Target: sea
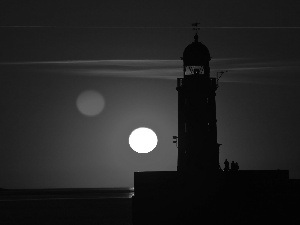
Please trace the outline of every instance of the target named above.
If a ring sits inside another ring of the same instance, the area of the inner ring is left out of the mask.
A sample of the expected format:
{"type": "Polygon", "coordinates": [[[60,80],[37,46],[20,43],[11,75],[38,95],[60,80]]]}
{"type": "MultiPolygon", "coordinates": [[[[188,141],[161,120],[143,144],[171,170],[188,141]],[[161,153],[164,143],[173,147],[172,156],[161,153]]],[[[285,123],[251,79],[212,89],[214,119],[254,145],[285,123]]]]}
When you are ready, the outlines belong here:
{"type": "Polygon", "coordinates": [[[48,225],[66,225],[70,224],[75,225],[91,225],[95,224],[108,225],[132,225],[132,197],[134,194],[134,188],[129,187],[121,188],[75,188],[53,189],[0,189],[0,225],[16,225],[27,225],[31,224],[48,225]]]}
{"type": "Polygon", "coordinates": [[[67,188],[45,189],[0,189],[0,201],[6,201],[39,200],[49,200],[70,199],[97,199],[120,198],[132,198],[134,195],[134,187],[116,187],[118,188],[112,187],[114,188],[67,188]]]}

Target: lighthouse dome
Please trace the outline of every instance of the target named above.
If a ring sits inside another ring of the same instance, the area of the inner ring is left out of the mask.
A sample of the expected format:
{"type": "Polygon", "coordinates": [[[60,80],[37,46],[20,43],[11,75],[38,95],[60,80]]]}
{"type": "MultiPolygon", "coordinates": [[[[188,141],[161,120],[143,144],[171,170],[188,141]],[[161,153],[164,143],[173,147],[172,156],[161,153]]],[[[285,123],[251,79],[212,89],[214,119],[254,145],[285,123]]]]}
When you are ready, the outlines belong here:
{"type": "Polygon", "coordinates": [[[194,66],[203,65],[207,63],[211,60],[211,57],[208,49],[205,45],[200,42],[198,42],[198,35],[196,34],[194,38],[195,38],[195,41],[187,46],[184,51],[183,54],[183,61],[185,66],[194,66]]]}

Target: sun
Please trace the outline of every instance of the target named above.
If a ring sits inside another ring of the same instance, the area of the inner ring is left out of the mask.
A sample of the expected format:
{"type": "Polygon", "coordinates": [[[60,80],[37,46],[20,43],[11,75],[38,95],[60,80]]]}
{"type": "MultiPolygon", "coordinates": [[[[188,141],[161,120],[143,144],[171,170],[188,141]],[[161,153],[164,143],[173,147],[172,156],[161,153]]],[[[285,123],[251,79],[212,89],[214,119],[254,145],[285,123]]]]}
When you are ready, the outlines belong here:
{"type": "Polygon", "coordinates": [[[152,130],[148,128],[144,127],[140,127],[132,131],[129,137],[129,144],[130,146],[135,152],[140,153],[148,153],[150,152],[157,146],[158,140],[156,133],[152,130]]]}

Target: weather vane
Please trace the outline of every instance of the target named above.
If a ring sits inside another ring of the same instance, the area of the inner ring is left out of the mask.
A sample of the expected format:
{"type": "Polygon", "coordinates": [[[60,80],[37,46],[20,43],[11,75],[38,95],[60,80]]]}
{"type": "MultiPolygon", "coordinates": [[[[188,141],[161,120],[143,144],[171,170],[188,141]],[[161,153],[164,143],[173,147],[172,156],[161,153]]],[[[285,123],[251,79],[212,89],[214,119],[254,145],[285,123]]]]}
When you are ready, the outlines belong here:
{"type": "Polygon", "coordinates": [[[194,31],[195,29],[196,33],[194,37],[195,38],[195,42],[198,42],[198,32],[200,29],[201,28],[197,26],[201,24],[197,22],[194,23],[192,23],[193,29],[194,31]]]}
{"type": "Polygon", "coordinates": [[[197,34],[199,29],[200,31],[200,27],[197,27],[201,24],[197,22],[196,23],[192,23],[193,29],[194,30],[195,30],[197,34]]]}

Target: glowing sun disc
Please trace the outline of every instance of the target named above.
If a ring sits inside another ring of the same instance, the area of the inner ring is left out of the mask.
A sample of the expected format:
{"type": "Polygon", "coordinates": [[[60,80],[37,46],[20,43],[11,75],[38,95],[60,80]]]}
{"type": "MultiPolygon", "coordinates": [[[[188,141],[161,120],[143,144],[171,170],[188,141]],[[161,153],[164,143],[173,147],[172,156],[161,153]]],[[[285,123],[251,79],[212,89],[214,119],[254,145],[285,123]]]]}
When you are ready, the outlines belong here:
{"type": "Polygon", "coordinates": [[[141,127],[132,131],[129,137],[129,144],[132,149],[138,153],[148,153],[152,151],[157,145],[158,140],[157,137],[156,133],[152,130],[148,128],[142,127],[141,127]]]}

